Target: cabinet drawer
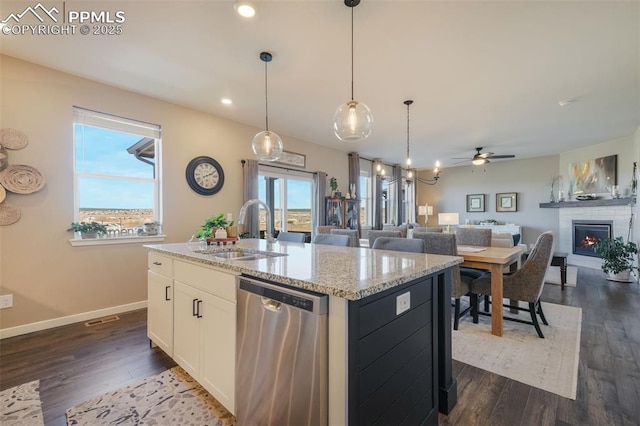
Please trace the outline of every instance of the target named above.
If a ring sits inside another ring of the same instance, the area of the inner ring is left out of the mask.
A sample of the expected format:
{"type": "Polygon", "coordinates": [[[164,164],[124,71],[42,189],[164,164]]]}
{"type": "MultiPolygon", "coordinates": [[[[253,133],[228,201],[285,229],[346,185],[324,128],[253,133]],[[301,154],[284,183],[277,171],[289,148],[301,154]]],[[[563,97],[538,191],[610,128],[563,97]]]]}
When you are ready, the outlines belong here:
{"type": "Polygon", "coordinates": [[[155,272],[168,277],[173,277],[173,261],[170,257],[154,252],[150,252],[148,256],[148,269],[155,272]]]}
{"type": "Polygon", "coordinates": [[[175,280],[186,284],[234,303],[236,302],[236,290],[235,275],[196,265],[189,263],[175,260],[174,263],[174,276],[175,280]]]}

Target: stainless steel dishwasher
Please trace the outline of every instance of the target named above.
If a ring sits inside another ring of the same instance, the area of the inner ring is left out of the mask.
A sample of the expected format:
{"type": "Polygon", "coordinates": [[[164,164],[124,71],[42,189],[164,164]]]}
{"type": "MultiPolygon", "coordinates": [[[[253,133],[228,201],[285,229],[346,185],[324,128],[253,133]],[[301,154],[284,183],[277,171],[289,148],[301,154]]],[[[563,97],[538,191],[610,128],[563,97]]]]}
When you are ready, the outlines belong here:
{"type": "Polygon", "coordinates": [[[279,426],[328,425],[328,364],[327,325],[328,296],[280,286],[246,277],[238,277],[236,362],[236,417],[239,425],[275,425],[279,426]]]}

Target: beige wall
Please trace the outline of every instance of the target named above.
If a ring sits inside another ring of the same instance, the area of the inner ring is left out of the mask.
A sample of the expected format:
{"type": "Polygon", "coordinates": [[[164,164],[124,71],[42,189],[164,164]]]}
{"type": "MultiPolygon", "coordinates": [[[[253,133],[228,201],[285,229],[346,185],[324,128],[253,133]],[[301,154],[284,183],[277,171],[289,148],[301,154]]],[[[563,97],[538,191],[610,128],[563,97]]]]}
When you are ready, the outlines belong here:
{"type": "MultiPolygon", "coordinates": [[[[79,247],[72,247],[68,241],[72,234],[67,230],[73,218],[72,105],[162,125],[162,145],[163,223],[168,242],[185,242],[209,215],[219,212],[232,212],[236,218],[242,202],[242,186],[241,159],[254,157],[249,144],[258,129],[193,110],[0,55],[0,127],[20,129],[29,137],[30,144],[23,150],[10,151],[9,159],[12,164],[28,164],[37,168],[46,179],[46,187],[37,193],[28,195],[9,194],[6,201],[22,209],[22,219],[13,225],[0,227],[0,294],[14,294],[14,307],[0,311],[0,328],[7,328],[146,300],[146,250],[139,244],[79,247]],[[184,176],[185,167],[193,157],[207,155],[219,161],[225,171],[225,185],[219,193],[210,197],[200,196],[189,189],[184,176]]],[[[347,182],[348,154],[281,135],[286,149],[307,155],[307,171],[321,170],[343,182],[347,182]]]]}
{"type": "MultiPolygon", "coordinates": [[[[568,188],[568,168],[570,163],[614,154],[618,154],[618,182],[623,193],[628,189],[631,178],[633,161],[637,161],[640,149],[640,128],[634,135],[566,152],[559,155],[518,160],[494,162],[484,166],[467,166],[444,169],[439,184],[433,186],[419,185],[418,203],[434,205],[434,215],[429,218],[430,225],[437,226],[437,212],[459,212],[461,224],[467,220],[494,219],[502,223],[508,222],[524,226],[523,241],[528,244],[533,243],[539,234],[547,230],[558,232],[559,220],[558,209],[540,209],[538,203],[549,202],[552,177],[559,175],[563,177],[563,188],[566,195],[568,188]],[[495,212],[496,193],[518,192],[518,212],[495,212]],[[486,194],[485,213],[466,213],[466,194],[482,194],[486,194]]],[[[431,173],[425,170],[421,175],[427,179],[431,173]]],[[[559,190],[556,184],[555,197],[559,190]]]]}

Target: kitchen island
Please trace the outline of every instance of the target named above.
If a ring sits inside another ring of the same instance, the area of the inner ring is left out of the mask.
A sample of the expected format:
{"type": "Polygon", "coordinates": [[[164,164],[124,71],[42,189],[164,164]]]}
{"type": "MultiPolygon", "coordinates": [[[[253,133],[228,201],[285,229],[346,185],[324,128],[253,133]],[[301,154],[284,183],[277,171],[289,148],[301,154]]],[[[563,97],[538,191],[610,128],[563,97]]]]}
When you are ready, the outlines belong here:
{"type": "Polygon", "coordinates": [[[149,337],[166,351],[201,383],[233,413],[234,409],[234,364],[230,365],[235,352],[235,323],[233,319],[235,305],[234,282],[236,276],[246,276],[285,286],[328,295],[328,425],[367,424],[375,422],[437,424],[437,411],[448,412],[456,402],[456,385],[451,373],[450,269],[463,261],[458,257],[284,242],[269,243],[264,240],[240,240],[237,245],[193,250],[186,244],[149,245],[149,337]],[[185,300],[193,295],[192,318],[200,318],[200,303],[210,303],[203,293],[218,293],[212,302],[219,317],[212,328],[201,327],[208,333],[219,332],[229,347],[226,354],[220,354],[220,343],[214,354],[218,364],[207,369],[197,355],[204,353],[198,346],[208,341],[202,335],[179,344],[185,332],[193,334],[191,325],[180,326],[178,310],[179,292],[192,291],[185,300]],[[220,257],[219,251],[241,251],[244,257],[220,257]],[[152,294],[160,295],[167,307],[161,308],[152,294]],[[156,333],[155,328],[168,330],[156,333]]]}

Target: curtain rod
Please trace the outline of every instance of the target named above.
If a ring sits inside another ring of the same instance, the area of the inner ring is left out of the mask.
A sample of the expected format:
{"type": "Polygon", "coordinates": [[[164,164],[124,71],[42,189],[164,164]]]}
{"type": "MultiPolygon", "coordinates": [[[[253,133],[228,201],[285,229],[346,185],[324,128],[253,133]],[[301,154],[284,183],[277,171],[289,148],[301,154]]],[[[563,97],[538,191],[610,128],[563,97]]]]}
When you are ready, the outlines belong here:
{"type": "MultiPolygon", "coordinates": [[[[260,167],[261,166],[274,168],[281,169],[288,171],[292,171],[297,172],[311,174],[316,176],[317,172],[314,172],[285,167],[273,165],[272,164],[258,163],[260,167]]],[[[246,161],[247,160],[241,160],[241,163],[244,165],[246,161]]]]}

